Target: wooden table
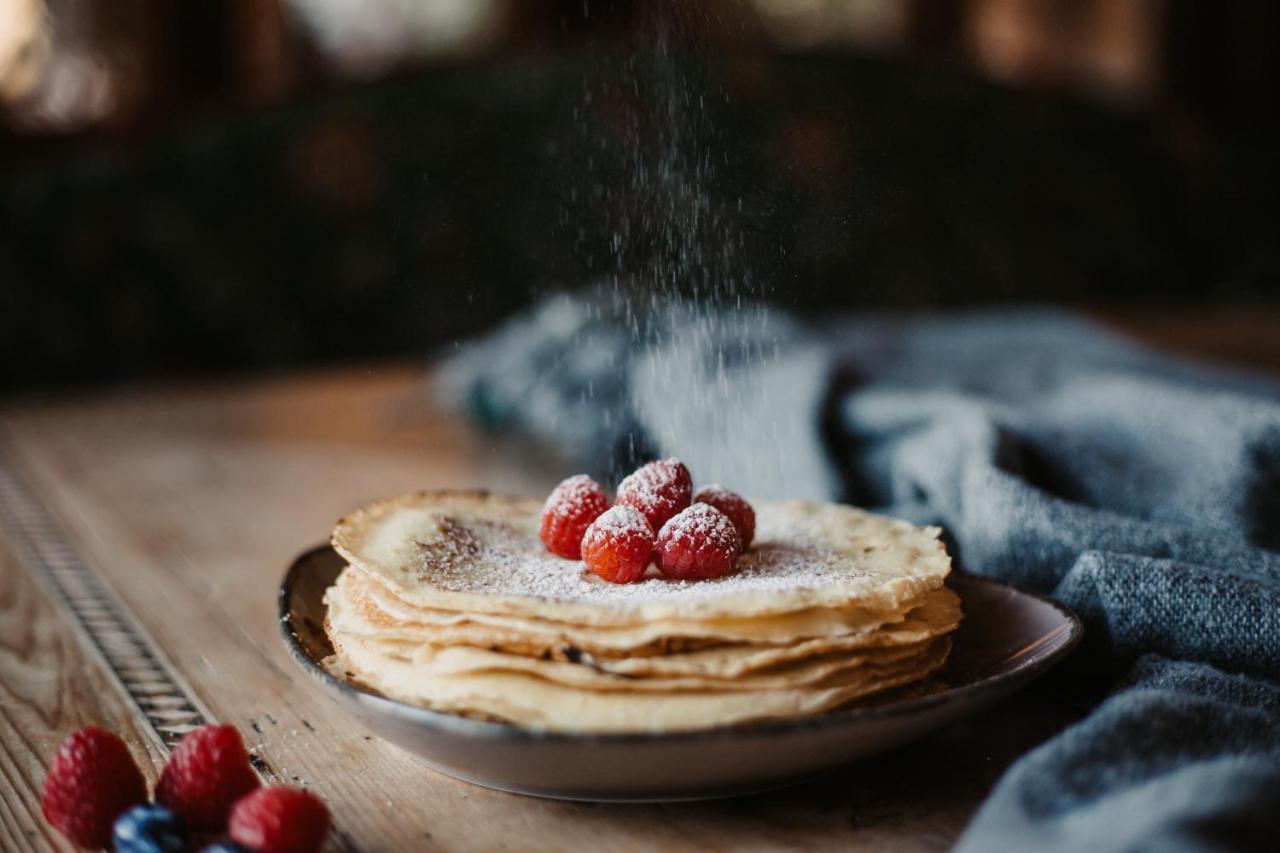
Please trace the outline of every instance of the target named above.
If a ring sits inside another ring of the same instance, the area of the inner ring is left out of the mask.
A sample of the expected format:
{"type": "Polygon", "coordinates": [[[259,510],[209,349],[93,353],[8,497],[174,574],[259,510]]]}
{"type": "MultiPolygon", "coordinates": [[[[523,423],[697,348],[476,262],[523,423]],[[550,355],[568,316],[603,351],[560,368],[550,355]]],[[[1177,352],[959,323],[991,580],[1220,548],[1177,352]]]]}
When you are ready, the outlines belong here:
{"type": "Polygon", "coordinates": [[[306,785],[328,800],[335,818],[334,849],[389,850],[496,850],[943,849],[950,846],[1008,762],[1082,713],[1085,703],[1065,699],[1053,677],[996,710],[906,748],[798,787],[743,799],[697,804],[626,806],[552,802],[497,793],[438,775],[368,734],[332,705],[287,656],[277,632],[274,590],[294,555],[325,537],[337,516],[371,499],[417,488],[465,485],[541,494],[565,469],[529,447],[476,435],[432,399],[425,370],[396,366],[234,382],[112,390],[98,394],[11,401],[0,408],[0,850],[66,846],[42,821],[37,800],[44,768],[65,733],[89,722],[109,727],[124,735],[153,782],[175,737],[207,718],[239,726],[269,780],[306,785]]]}

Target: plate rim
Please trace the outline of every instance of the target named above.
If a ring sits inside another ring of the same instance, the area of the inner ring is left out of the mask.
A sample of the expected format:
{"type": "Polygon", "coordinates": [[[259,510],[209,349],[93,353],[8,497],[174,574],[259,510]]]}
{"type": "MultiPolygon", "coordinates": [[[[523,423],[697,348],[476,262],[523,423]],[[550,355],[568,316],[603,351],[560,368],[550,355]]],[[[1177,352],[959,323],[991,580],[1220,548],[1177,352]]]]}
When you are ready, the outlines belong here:
{"type": "Polygon", "coordinates": [[[294,628],[288,600],[302,567],[324,551],[342,559],[328,542],[303,550],[290,564],[277,590],[277,623],[284,643],[294,661],[317,682],[354,700],[451,734],[496,741],[623,744],[734,738],[832,728],[867,720],[913,715],[958,699],[1036,678],[1079,646],[1085,632],[1082,620],[1070,607],[1046,596],[979,574],[953,569],[953,573],[964,576],[966,580],[998,586],[1048,605],[1066,620],[1067,638],[1056,648],[1003,673],[923,697],[867,707],[836,710],[795,719],[770,720],[667,732],[565,732],[530,728],[511,723],[477,719],[399,701],[331,674],[306,652],[294,628]]]}

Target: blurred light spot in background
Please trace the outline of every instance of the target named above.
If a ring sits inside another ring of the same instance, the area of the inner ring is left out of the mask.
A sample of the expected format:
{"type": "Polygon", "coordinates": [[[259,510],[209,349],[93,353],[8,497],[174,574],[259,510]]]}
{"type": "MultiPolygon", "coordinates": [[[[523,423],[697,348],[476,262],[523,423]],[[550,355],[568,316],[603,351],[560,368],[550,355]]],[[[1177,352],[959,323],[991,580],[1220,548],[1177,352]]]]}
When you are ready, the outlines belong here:
{"type": "Polygon", "coordinates": [[[110,11],[105,7],[62,0],[47,3],[40,0],[4,0],[0,5],[0,88],[10,123],[18,128],[41,133],[73,130],[88,126],[114,115],[119,106],[117,78],[109,60],[98,48],[94,16],[110,11]]]}
{"type": "Polygon", "coordinates": [[[40,0],[5,0],[0,6],[0,96],[8,103],[26,96],[38,83],[42,67],[47,55],[47,43],[44,37],[44,8],[40,0]]]}
{"type": "Polygon", "coordinates": [[[1147,96],[1156,83],[1161,27],[1161,4],[1155,0],[1082,0],[1066,3],[1055,0],[982,0],[972,3],[967,28],[968,50],[975,64],[988,75],[1008,83],[1065,89],[1074,88],[1113,100],[1134,100],[1147,96]]]}
{"type": "Polygon", "coordinates": [[[809,48],[824,45],[850,45],[878,51],[898,47],[903,40],[910,20],[911,5],[900,0],[752,0],[766,31],[780,46],[790,49],[809,48]]]}
{"type": "Polygon", "coordinates": [[[326,58],[340,71],[359,76],[376,74],[401,61],[425,56],[460,53],[475,47],[494,32],[496,0],[288,0],[290,5],[310,29],[326,58]]]}

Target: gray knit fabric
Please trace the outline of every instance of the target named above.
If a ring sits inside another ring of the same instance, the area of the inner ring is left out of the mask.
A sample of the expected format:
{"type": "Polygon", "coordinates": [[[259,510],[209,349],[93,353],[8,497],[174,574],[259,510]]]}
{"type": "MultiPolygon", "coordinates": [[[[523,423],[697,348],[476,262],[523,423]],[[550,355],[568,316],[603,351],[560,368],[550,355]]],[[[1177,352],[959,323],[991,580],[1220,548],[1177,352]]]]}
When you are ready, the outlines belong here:
{"type": "Polygon", "coordinates": [[[451,386],[489,423],[512,426],[556,442],[592,471],[616,474],[641,456],[672,453],[752,496],[833,497],[946,528],[959,565],[1055,596],[1076,609],[1088,624],[1082,656],[1115,681],[1114,691],[1090,716],[1021,758],[1008,770],[959,843],[963,851],[1276,850],[1280,842],[1280,383],[1188,364],[1143,350],[1069,314],[1012,310],[941,317],[850,317],[809,329],[763,311],[724,321],[707,312],[670,316],[640,333],[616,306],[602,308],[599,296],[559,301],[560,325],[548,328],[545,307],[471,348],[453,365],[451,386]]]}

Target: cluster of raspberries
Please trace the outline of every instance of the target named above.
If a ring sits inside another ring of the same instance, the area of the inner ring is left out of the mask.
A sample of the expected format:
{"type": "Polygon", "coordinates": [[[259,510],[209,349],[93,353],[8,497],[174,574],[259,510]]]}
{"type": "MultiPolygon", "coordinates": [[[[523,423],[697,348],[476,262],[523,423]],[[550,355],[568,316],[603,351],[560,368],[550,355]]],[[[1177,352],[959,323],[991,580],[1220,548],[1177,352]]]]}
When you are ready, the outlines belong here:
{"type": "Polygon", "coordinates": [[[119,853],[173,853],[199,849],[206,853],[316,853],[328,835],[330,819],[325,803],[306,791],[282,786],[261,787],[238,731],[230,725],[208,725],[187,733],[174,750],[155,789],[155,803],[147,802],[147,783],[124,742],[117,735],[90,725],[65,738],[51,765],[43,788],[41,804],[45,819],[74,843],[87,848],[112,848],[119,853]]]}
{"type": "Polygon", "coordinates": [[[694,494],[689,469],[677,459],[671,458],[647,463],[621,481],[612,505],[604,488],[587,475],[576,475],[561,482],[548,497],[541,516],[540,538],[551,552],[568,559],[581,559],[594,574],[615,584],[639,581],[652,561],[665,576],[681,580],[718,578],[731,570],[740,554],[751,544],[755,530],[755,513],[748,501],[719,485],[708,485],[694,494]]]}

